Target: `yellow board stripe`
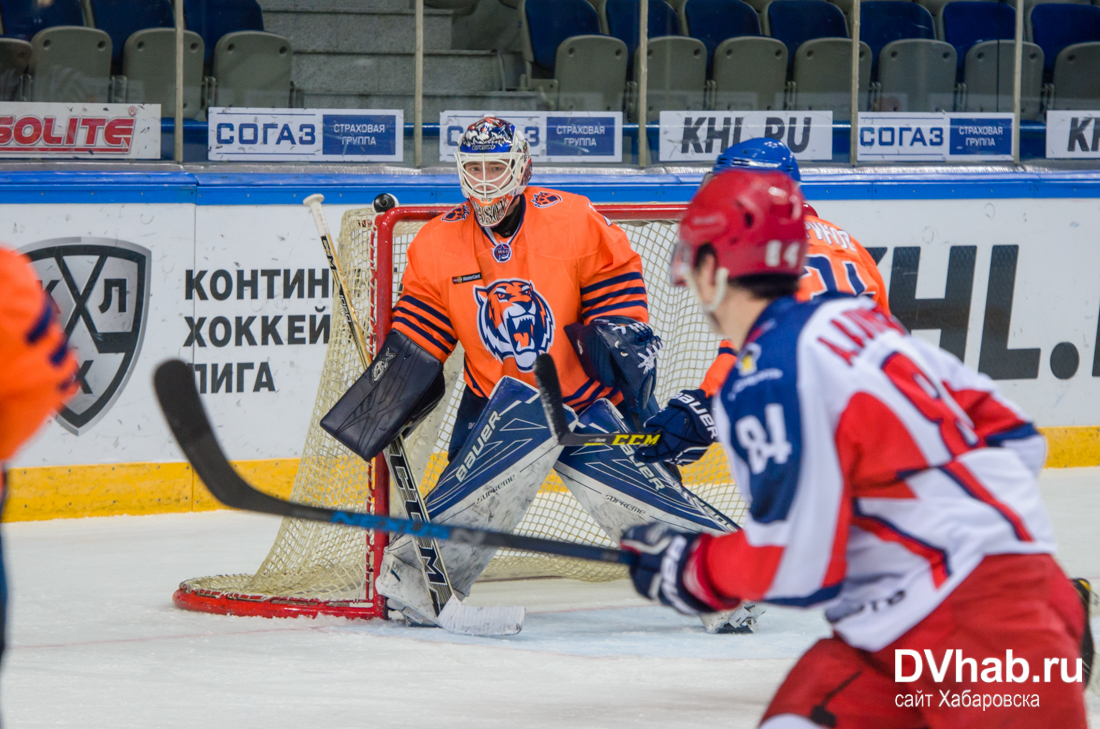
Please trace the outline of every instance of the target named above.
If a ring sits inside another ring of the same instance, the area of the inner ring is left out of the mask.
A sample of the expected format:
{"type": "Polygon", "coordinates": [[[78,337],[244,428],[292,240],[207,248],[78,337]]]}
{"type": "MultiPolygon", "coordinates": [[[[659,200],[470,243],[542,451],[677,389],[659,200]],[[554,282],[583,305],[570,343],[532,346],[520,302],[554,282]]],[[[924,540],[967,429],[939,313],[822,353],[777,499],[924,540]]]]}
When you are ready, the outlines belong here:
{"type": "MultiPolygon", "coordinates": [[[[13,468],[8,471],[8,498],[3,520],[9,522],[97,516],[136,515],[206,511],[221,508],[186,463],[124,463],[118,464],[49,467],[13,468]]],[[[1100,466],[1100,426],[1041,427],[1049,445],[1048,468],[1100,466]]],[[[298,466],[298,459],[269,459],[235,462],[235,466],[247,480],[266,492],[285,498],[289,496],[298,466]]],[[[725,459],[720,451],[712,449],[698,465],[683,469],[684,482],[690,487],[697,481],[699,474],[712,468],[714,459],[725,459]]],[[[565,486],[555,479],[554,490],[563,490],[565,486]]]]}

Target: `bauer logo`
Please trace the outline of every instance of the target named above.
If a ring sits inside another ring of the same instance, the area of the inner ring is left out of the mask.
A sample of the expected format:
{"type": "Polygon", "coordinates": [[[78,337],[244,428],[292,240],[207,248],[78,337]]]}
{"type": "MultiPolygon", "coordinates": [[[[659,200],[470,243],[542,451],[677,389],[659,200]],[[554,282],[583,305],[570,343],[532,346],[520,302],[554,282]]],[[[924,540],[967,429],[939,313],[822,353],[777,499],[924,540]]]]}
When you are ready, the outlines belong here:
{"type": "Polygon", "coordinates": [[[477,321],[480,338],[486,349],[500,362],[512,357],[520,371],[530,372],[538,355],[548,351],[553,341],[554,327],[553,313],[548,303],[535,289],[531,282],[520,279],[504,279],[495,281],[486,287],[475,287],[474,294],[479,308],[477,321]]]}
{"type": "Polygon", "coordinates": [[[31,261],[40,280],[60,311],[60,318],[79,363],[77,375],[78,393],[58,414],[62,426],[77,436],[86,431],[105,415],[126,386],[141,347],[148,309],[150,274],[150,251],[129,242],[103,238],[75,237],[55,239],[35,243],[21,250],[31,261]]]}

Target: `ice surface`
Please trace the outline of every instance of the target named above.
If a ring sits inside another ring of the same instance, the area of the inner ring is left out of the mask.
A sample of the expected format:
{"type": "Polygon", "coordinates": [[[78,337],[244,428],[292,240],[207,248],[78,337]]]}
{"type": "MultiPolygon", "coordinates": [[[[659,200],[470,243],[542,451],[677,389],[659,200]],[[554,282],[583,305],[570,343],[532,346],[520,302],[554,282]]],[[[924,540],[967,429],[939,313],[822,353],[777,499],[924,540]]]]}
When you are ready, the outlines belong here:
{"type": "MultiPolygon", "coordinates": [[[[698,622],[636,598],[625,581],[594,586],[559,579],[479,584],[470,599],[473,604],[525,604],[530,612],[523,633],[505,640],[458,637],[432,629],[409,629],[383,622],[355,623],[338,619],[269,620],[188,613],[173,608],[169,598],[180,579],[202,575],[253,570],[263,559],[278,527],[278,519],[239,513],[217,513],[87,519],[4,525],[4,539],[13,599],[0,695],[6,728],[67,727],[127,729],[293,727],[297,729],[335,729],[345,727],[499,727],[606,728],[752,727],[797,654],[829,630],[818,613],[769,608],[755,636],[707,636],[698,622]]],[[[1061,542],[1060,558],[1071,574],[1100,579],[1100,468],[1044,473],[1043,491],[1061,542]]],[[[1100,701],[1090,695],[1090,721],[1100,728],[1100,701]]]]}

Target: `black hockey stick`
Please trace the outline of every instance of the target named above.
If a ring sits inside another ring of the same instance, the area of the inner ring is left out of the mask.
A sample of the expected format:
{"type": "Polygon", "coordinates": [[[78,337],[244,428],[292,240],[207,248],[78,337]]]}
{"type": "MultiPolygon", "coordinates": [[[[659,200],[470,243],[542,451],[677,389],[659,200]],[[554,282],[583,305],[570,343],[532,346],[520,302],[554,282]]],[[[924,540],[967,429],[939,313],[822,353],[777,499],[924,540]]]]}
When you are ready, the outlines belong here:
{"type": "Polygon", "coordinates": [[[225,505],[244,510],[400,534],[446,540],[477,547],[500,547],[601,562],[633,564],[637,555],[614,548],[552,540],[480,529],[416,521],[360,512],[338,510],[295,503],[265,494],[257,490],[240,477],[230,464],[215,437],[196,388],[191,367],[181,360],[170,360],[158,366],[154,376],[155,392],[169,426],[195,471],[215,497],[225,505]]]}
{"type": "Polygon", "coordinates": [[[635,433],[574,433],[569,427],[563,401],[563,396],[555,364],[549,353],[537,356],[534,366],[534,373],[538,384],[540,399],[553,436],[557,438],[559,444],[565,446],[611,445],[616,446],[648,446],[657,444],[661,434],[635,433]]]}

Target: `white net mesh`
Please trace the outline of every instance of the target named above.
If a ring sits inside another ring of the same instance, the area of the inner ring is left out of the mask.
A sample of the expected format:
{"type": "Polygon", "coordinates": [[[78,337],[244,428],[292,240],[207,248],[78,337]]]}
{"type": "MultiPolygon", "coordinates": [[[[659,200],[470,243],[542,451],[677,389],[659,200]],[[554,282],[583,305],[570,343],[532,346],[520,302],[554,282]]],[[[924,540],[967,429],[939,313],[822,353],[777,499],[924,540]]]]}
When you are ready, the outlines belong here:
{"type": "MultiPolygon", "coordinates": [[[[363,532],[286,519],[268,556],[256,574],[200,578],[184,583],[195,590],[330,601],[371,600],[371,550],[363,532]]],[[[665,344],[659,363],[657,399],[662,404],[677,391],[697,387],[716,354],[719,339],[708,330],[688,292],[669,285],[667,268],[675,238],[675,222],[653,219],[641,221],[619,220],[634,249],[641,255],[649,298],[650,323],[665,344]]],[[[292,500],[338,507],[373,508],[372,469],[325,434],[317,422],[362,371],[339,308],[333,316],[333,331],[300,468],[291,495],[292,500]]],[[[340,259],[352,290],[352,301],[370,338],[376,330],[373,315],[375,246],[392,245],[395,289],[389,293],[393,302],[406,260],[405,251],[423,222],[403,221],[394,226],[392,241],[377,236],[372,209],[346,212],[340,235],[340,259]]],[[[605,545],[611,542],[552,472],[516,532],[535,536],[605,545]]],[[[625,576],[625,568],[503,549],[484,572],[482,580],[553,575],[600,582],[625,576]]],[[[464,383],[458,377],[436,416],[428,420],[409,441],[411,462],[424,468],[419,484],[424,494],[431,490],[445,467],[446,450],[464,383]],[[435,439],[423,431],[437,428],[435,439]]],[[[682,470],[685,486],[737,522],[746,507],[734,488],[723,452],[715,445],[701,461],[682,470]]]]}

